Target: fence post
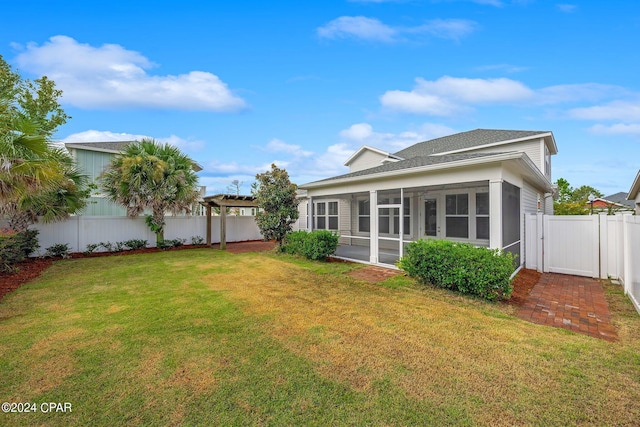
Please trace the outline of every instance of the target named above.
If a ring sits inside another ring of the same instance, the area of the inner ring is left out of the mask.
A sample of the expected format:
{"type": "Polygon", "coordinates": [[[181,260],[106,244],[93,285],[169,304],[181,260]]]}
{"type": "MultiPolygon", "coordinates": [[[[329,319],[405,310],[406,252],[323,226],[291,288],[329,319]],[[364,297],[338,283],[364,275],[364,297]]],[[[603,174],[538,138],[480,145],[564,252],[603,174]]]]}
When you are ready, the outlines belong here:
{"type": "Polygon", "coordinates": [[[537,271],[540,272],[544,272],[544,264],[545,266],[544,257],[545,252],[544,249],[545,242],[544,237],[544,221],[545,215],[540,212],[536,214],[537,218],[536,223],[536,243],[537,271]]]}
{"type": "Polygon", "coordinates": [[[622,232],[623,246],[623,263],[624,279],[623,283],[625,292],[625,294],[628,294],[632,286],[633,279],[632,275],[631,254],[631,243],[629,226],[632,216],[629,214],[625,214],[622,219],[623,223],[622,232]]]}

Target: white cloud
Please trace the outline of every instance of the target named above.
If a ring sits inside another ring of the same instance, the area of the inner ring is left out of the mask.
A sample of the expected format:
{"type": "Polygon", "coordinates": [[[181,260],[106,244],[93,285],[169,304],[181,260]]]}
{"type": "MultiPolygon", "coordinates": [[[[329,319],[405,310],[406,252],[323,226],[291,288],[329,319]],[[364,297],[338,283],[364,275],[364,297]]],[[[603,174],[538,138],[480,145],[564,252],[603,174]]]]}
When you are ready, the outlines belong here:
{"type": "Polygon", "coordinates": [[[574,4],[556,4],[556,7],[561,11],[567,13],[572,13],[576,11],[578,6],[574,4]]]}
{"type": "Polygon", "coordinates": [[[617,100],[603,105],[581,108],[576,108],[569,111],[570,116],[577,119],[594,120],[611,120],[634,121],[640,121],[640,102],[636,101],[636,102],[617,100]]]}
{"type": "Polygon", "coordinates": [[[317,29],[318,37],[332,39],[353,38],[368,41],[389,42],[397,42],[405,40],[408,36],[427,35],[447,39],[457,40],[472,33],[477,27],[476,22],[460,19],[440,19],[430,20],[421,25],[411,27],[397,26],[391,26],[383,23],[377,19],[360,16],[343,16],[333,20],[317,29]]]}
{"type": "Polygon", "coordinates": [[[193,71],[178,75],[150,75],[147,71],[156,65],[138,52],[128,50],[118,44],[105,44],[99,47],[80,43],[68,36],[60,35],[52,37],[41,46],[30,42],[16,60],[17,64],[23,69],[36,74],[44,74],[56,82],[57,87],[63,90],[62,102],[82,108],[144,108],[226,112],[242,110],[247,107],[246,102],[241,98],[233,94],[219,77],[209,72],[201,71],[193,71]]]}
{"type": "Polygon", "coordinates": [[[447,116],[465,109],[467,105],[517,102],[533,97],[534,92],[523,84],[517,81],[505,78],[491,79],[473,79],[446,76],[434,81],[428,81],[417,77],[415,87],[410,91],[391,90],[382,95],[380,99],[383,106],[393,110],[415,113],[421,113],[439,116],[447,116]]]}
{"type": "Polygon", "coordinates": [[[171,135],[167,137],[152,137],[147,135],[124,133],[117,133],[109,131],[88,130],[81,132],[75,133],[68,136],[61,141],[62,143],[83,142],[103,142],[126,141],[138,141],[146,138],[150,138],[163,143],[168,143],[187,152],[199,151],[205,146],[204,141],[185,139],[175,135],[171,135]]]}
{"type": "Polygon", "coordinates": [[[271,152],[278,152],[285,153],[291,155],[295,157],[306,157],[311,156],[314,152],[303,150],[300,145],[288,144],[281,140],[274,137],[265,147],[266,151],[271,152]]]}
{"type": "Polygon", "coordinates": [[[426,123],[416,129],[397,133],[391,133],[375,132],[370,124],[366,123],[359,123],[351,126],[347,129],[340,131],[339,135],[344,140],[351,143],[357,143],[357,146],[350,144],[352,149],[351,154],[343,159],[343,162],[358,148],[363,145],[370,146],[391,152],[397,151],[413,144],[438,137],[455,133],[453,129],[443,125],[430,123],[426,123]]]}
{"type": "Polygon", "coordinates": [[[405,32],[414,34],[425,33],[439,38],[457,40],[470,34],[477,28],[477,24],[472,21],[460,19],[436,19],[434,20],[430,20],[421,26],[408,28],[404,29],[405,32]]]}
{"type": "Polygon", "coordinates": [[[626,90],[618,86],[593,83],[586,83],[584,84],[574,84],[556,85],[543,88],[536,91],[536,102],[540,104],[555,104],[567,102],[588,101],[593,102],[614,96],[619,96],[625,94],[626,90]]]}
{"type": "Polygon", "coordinates": [[[607,126],[601,124],[597,124],[591,127],[589,131],[596,134],[621,135],[627,135],[640,136],[640,124],[627,124],[620,123],[607,126]]]}
{"type": "Polygon", "coordinates": [[[528,67],[519,66],[508,64],[493,64],[491,65],[487,65],[476,67],[476,70],[481,71],[492,71],[496,70],[503,71],[509,73],[515,73],[524,71],[528,70],[528,67]]]}
{"type": "Polygon", "coordinates": [[[348,16],[343,16],[333,20],[321,27],[317,28],[317,34],[322,38],[334,39],[343,38],[353,38],[374,41],[390,42],[395,40],[397,36],[397,31],[376,19],[359,16],[352,17],[348,16]]]}
{"type": "MultiPolygon", "coordinates": [[[[593,102],[615,96],[626,96],[629,92],[620,86],[591,83],[548,86],[540,89],[533,89],[519,81],[507,78],[481,79],[461,78],[444,76],[436,80],[430,81],[420,78],[415,79],[415,85],[411,91],[389,90],[379,98],[383,107],[396,111],[437,116],[450,116],[480,105],[500,104],[505,105],[547,105],[588,101],[593,102]]],[[[628,114],[640,117],[640,105],[635,105],[635,110],[626,105],[621,106],[611,105],[606,107],[590,107],[586,109],[574,109],[569,114],[575,118],[585,118],[604,114],[603,110],[623,110],[628,114]]]]}

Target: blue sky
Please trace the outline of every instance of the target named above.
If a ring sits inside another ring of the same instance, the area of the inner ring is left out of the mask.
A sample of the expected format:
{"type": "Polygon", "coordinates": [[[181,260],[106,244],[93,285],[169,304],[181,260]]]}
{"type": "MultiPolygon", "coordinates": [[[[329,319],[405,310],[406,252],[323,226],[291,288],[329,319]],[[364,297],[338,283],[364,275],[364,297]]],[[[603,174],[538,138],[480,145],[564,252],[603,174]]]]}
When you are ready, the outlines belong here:
{"type": "Polygon", "coordinates": [[[483,128],[553,131],[560,153],[553,158],[553,179],[564,177],[574,186],[591,185],[608,194],[628,190],[640,167],[640,55],[640,2],[510,0],[210,1],[70,1],[60,2],[24,0],[3,4],[0,54],[26,78],[48,75],[64,93],[61,104],[72,119],[58,130],[56,139],[66,142],[122,140],[150,137],[175,144],[205,167],[199,178],[210,194],[224,192],[232,179],[240,180],[247,194],[256,174],[267,170],[272,161],[288,170],[293,181],[299,184],[346,172],[343,162],[363,144],[393,152],[417,142],[462,131],[483,128]]]}

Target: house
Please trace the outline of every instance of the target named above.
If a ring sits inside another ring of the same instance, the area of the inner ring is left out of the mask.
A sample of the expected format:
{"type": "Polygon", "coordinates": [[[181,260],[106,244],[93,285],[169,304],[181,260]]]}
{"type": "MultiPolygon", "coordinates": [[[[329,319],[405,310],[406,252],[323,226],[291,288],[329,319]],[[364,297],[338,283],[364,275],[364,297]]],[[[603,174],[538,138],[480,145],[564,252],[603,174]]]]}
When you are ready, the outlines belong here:
{"type": "Polygon", "coordinates": [[[635,214],[640,216],[640,170],[639,170],[631,187],[627,195],[626,200],[633,202],[635,207],[635,214]]]}
{"type": "MultiPolygon", "coordinates": [[[[85,209],[82,214],[88,216],[127,216],[126,209],[119,205],[109,201],[101,191],[98,184],[98,178],[116,155],[120,153],[128,145],[137,141],[113,141],[111,142],[88,142],[66,143],[65,146],[75,160],[77,165],[85,174],[89,176],[91,182],[95,183],[98,187],[97,191],[91,196],[85,209]]],[[[202,214],[204,210],[198,202],[194,207],[193,214],[202,214]]],[[[193,168],[196,172],[202,170],[202,167],[195,162],[193,168]]],[[[205,187],[201,187],[201,197],[204,196],[205,187]]]]}
{"type": "Polygon", "coordinates": [[[594,212],[606,212],[610,213],[632,211],[634,210],[634,202],[626,200],[627,193],[619,192],[602,198],[597,197],[587,203],[586,207],[594,212]]]}
{"type": "Polygon", "coordinates": [[[321,229],[335,230],[340,236],[337,256],[377,264],[393,264],[400,258],[407,243],[422,238],[448,239],[508,251],[517,255],[520,264],[524,263],[524,214],[537,212],[553,214],[553,188],[551,177],[551,156],[558,152],[552,131],[533,131],[477,129],[419,143],[394,153],[367,146],[360,147],[344,164],[350,168],[349,173],[301,185],[298,228],[310,230],[321,229]]]}

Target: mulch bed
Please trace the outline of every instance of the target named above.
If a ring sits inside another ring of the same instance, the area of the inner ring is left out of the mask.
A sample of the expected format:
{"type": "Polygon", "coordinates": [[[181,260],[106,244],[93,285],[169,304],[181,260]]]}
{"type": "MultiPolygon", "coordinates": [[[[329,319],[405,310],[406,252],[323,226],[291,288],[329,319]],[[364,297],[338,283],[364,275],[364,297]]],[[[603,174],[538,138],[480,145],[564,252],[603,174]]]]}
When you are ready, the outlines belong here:
{"type": "Polygon", "coordinates": [[[513,291],[510,299],[504,302],[515,306],[523,306],[530,292],[540,279],[541,273],[534,270],[522,268],[513,280],[513,291]]]}

